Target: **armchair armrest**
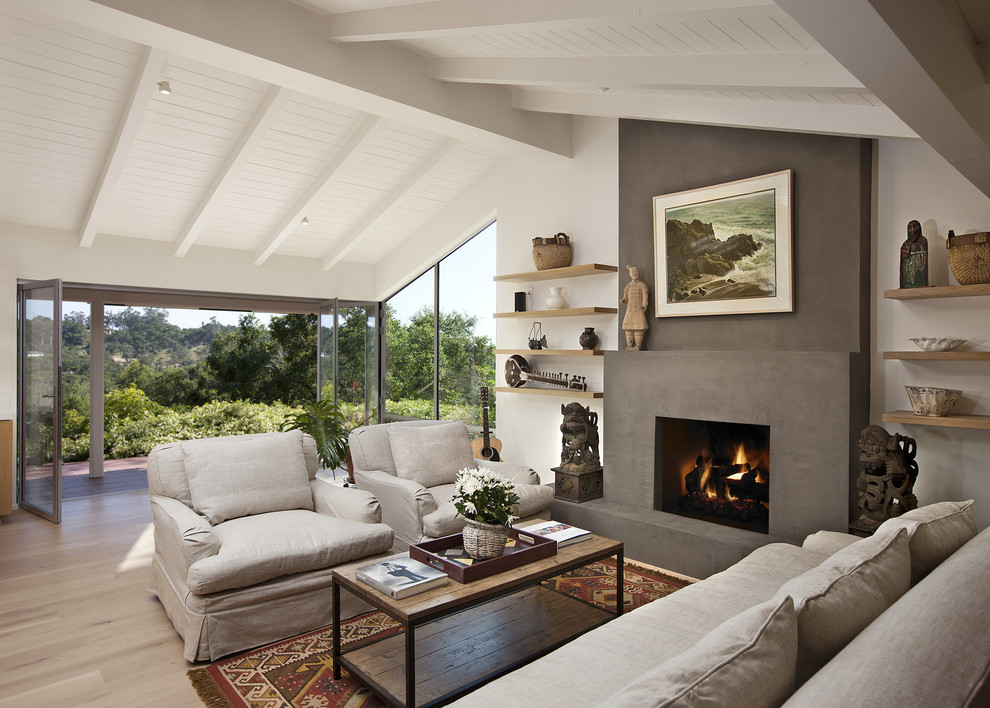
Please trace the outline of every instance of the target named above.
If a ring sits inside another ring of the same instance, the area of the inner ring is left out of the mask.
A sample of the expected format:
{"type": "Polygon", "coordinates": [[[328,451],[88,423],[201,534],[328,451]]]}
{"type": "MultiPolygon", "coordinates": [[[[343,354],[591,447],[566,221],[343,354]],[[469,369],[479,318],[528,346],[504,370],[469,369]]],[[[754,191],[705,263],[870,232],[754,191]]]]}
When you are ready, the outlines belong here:
{"type": "Polygon", "coordinates": [[[355,470],[353,473],[357,486],[373,494],[380,502],[383,522],[392,528],[398,537],[408,543],[418,543],[423,537],[423,517],[435,511],[437,506],[432,494],[422,485],[412,480],[400,478],[380,470],[355,470]]]}
{"type": "Polygon", "coordinates": [[[218,554],[219,542],[207,520],[178,500],[158,495],[151,495],[151,503],[154,526],[155,548],[167,570],[180,572],[175,574],[185,582],[189,567],[199,560],[218,554]]]}
{"type": "Polygon", "coordinates": [[[539,484],[540,480],[539,475],[531,468],[525,465],[515,463],[503,462],[494,462],[486,460],[476,459],[476,463],[479,467],[484,466],[511,479],[517,484],[539,484]]]}
{"type": "Polygon", "coordinates": [[[367,523],[380,523],[382,519],[382,512],[378,499],[368,491],[351,487],[344,488],[319,479],[312,479],[310,483],[313,496],[315,511],[322,514],[367,523]]]}
{"type": "Polygon", "coordinates": [[[825,555],[829,556],[861,539],[850,534],[832,531],[823,530],[814,533],[807,536],[802,544],[802,548],[825,555]]]}

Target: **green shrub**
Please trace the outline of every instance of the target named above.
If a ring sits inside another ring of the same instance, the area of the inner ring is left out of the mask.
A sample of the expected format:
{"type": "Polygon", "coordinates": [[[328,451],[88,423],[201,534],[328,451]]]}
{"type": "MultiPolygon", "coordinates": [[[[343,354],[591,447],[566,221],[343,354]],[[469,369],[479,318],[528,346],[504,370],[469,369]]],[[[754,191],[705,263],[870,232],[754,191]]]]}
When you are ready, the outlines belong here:
{"type": "MultiPolygon", "coordinates": [[[[386,402],[386,410],[388,414],[427,419],[433,419],[433,404],[432,400],[414,399],[404,399],[396,401],[390,400],[386,402]]],[[[440,419],[445,420],[459,420],[468,425],[480,425],[480,408],[472,406],[440,403],[440,419]]]]}

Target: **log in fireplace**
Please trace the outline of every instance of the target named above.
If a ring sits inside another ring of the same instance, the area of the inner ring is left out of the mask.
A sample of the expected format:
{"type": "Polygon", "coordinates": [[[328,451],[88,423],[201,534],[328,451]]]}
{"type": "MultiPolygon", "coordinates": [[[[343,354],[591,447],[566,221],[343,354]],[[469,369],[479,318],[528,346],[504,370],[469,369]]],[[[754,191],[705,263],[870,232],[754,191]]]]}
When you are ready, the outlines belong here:
{"type": "Polygon", "coordinates": [[[770,507],[770,427],[755,424],[658,417],[656,437],[657,489],[659,493],[655,508],[662,511],[702,519],[762,533],[768,533],[770,507]]]}

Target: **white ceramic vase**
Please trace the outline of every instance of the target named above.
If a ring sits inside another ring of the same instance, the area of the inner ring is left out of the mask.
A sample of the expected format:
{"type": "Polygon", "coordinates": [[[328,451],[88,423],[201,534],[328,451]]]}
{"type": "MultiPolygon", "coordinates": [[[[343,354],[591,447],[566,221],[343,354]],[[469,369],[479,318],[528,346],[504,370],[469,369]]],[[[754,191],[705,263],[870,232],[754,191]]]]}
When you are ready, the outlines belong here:
{"type": "Polygon", "coordinates": [[[548,309],[562,309],[566,306],[566,302],[561,293],[563,287],[549,287],[549,295],[546,300],[546,305],[548,309]]]}

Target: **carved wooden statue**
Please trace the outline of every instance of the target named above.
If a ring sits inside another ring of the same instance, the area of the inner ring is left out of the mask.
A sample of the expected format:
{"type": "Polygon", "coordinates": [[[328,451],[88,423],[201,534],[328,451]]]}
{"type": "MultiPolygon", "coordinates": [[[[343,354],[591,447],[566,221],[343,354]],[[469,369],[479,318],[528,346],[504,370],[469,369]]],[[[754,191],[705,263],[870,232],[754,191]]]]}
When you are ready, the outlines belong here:
{"type": "Polygon", "coordinates": [[[923,236],[920,222],[912,219],[907,226],[908,238],[902,245],[900,251],[900,272],[899,288],[927,287],[929,283],[928,270],[928,248],[927,239],[923,236]]]}
{"type": "Polygon", "coordinates": [[[562,450],[559,470],[572,473],[581,473],[599,469],[601,465],[599,454],[598,414],[577,402],[561,406],[563,421],[560,427],[562,434],[562,450]]]}
{"type": "Polygon", "coordinates": [[[622,325],[626,340],[626,350],[641,350],[648,325],[646,310],[649,298],[649,287],[641,279],[639,267],[626,265],[632,280],[625,287],[620,302],[627,306],[622,325]]]}
{"type": "Polygon", "coordinates": [[[918,466],[915,460],[917,448],[915,439],[897,434],[892,435],[881,426],[871,425],[863,430],[859,443],[862,470],[857,480],[857,489],[860,493],[859,506],[862,513],[861,521],[869,525],[876,525],[887,519],[898,516],[918,506],[917,498],[912,492],[918,473],[918,466]]]}

